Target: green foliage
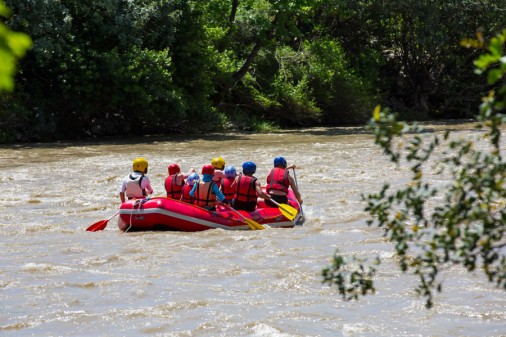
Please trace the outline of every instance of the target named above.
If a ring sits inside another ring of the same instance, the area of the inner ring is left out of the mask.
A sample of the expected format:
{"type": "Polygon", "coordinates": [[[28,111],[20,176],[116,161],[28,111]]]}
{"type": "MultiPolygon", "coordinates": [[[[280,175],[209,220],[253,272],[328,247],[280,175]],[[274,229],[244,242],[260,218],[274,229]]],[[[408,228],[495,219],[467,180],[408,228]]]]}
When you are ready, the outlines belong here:
{"type": "Polygon", "coordinates": [[[8,125],[22,125],[25,137],[48,138],[138,134],[186,130],[200,116],[207,113],[209,123],[203,123],[207,128],[212,126],[212,109],[208,97],[212,89],[207,71],[208,57],[202,44],[202,28],[198,21],[199,13],[192,10],[187,1],[154,0],[150,1],[83,1],[68,0],[62,1],[23,0],[11,2],[14,14],[9,24],[27,31],[34,39],[33,51],[22,61],[23,74],[18,77],[19,94],[15,94],[0,113],[9,117],[8,125]],[[45,119],[51,120],[52,130],[48,133],[37,133],[37,126],[45,119]],[[14,116],[9,113],[15,105],[22,108],[25,112],[14,116]]]}
{"type": "Polygon", "coordinates": [[[238,110],[233,113],[229,114],[225,124],[228,129],[235,130],[247,131],[260,132],[271,132],[276,131],[280,129],[280,127],[271,121],[256,116],[252,116],[247,114],[240,110],[238,110]]]}
{"type": "MultiPolygon", "coordinates": [[[[13,31],[8,27],[4,23],[0,22],[0,60],[2,60],[0,63],[0,90],[13,91],[14,87],[14,80],[13,80],[16,70],[17,61],[24,56],[27,50],[31,47],[32,43],[31,39],[27,34],[13,31]]],[[[8,18],[11,14],[10,9],[0,0],[0,16],[8,18]]]]}
{"type": "MultiPolygon", "coordinates": [[[[433,290],[441,291],[442,284],[437,277],[441,269],[448,265],[461,265],[469,271],[480,269],[485,273],[489,281],[506,290],[506,258],[505,254],[506,188],[506,165],[501,154],[501,128],[505,122],[506,84],[504,80],[506,74],[504,45],[506,40],[506,29],[486,46],[487,51],[476,60],[477,73],[486,73],[490,85],[494,87],[483,99],[477,126],[484,129],[483,141],[488,141],[488,148],[483,149],[468,139],[452,139],[448,131],[442,138],[438,135],[422,137],[419,126],[398,122],[395,115],[377,107],[370,124],[375,133],[376,141],[394,163],[408,163],[412,172],[411,182],[405,187],[392,192],[386,183],[380,192],[364,196],[367,205],[365,209],[372,217],[368,224],[374,224],[383,229],[385,236],[394,246],[402,272],[411,272],[419,277],[419,283],[416,289],[417,293],[425,297],[427,308],[433,307],[433,290]],[[430,168],[430,160],[437,155],[437,173],[451,177],[451,183],[444,187],[434,186],[425,180],[424,172],[430,168]],[[409,138],[404,147],[394,147],[393,140],[397,137],[409,138]]],[[[356,272],[344,271],[343,257],[337,256],[332,265],[324,271],[324,282],[335,283],[345,299],[356,298],[356,286],[349,288],[346,284],[368,284],[371,275],[363,273],[364,268],[361,264],[356,272]]],[[[371,285],[361,289],[364,294],[375,288],[371,285]]]]}
{"type": "Polygon", "coordinates": [[[307,62],[308,68],[308,75],[311,79],[311,85],[317,105],[323,112],[323,118],[325,122],[332,124],[342,124],[361,123],[367,120],[368,113],[371,109],[374,103],[378,98],[374,93],[373,85],[371,80],[352,67],[344,50],[340,42],[335,39],[330,40],[321,38],[316,41],[307,43],[305,51],[310,56],[307,62]]]}
{"type": "MultiPolygon", "coordinates": [[[[337,287],[344,300],[357,300],[361,295],[374,294],[376,290],[373,283],[373,278],[376,272],[376,268],[364,264],[365,260],[352,256],[350,259],[340,256],[336,250],[331,266],[323,270],[323,282],[337,287]],[[358,262],[358,267],[345,276],[341,270],[348,270],[349,266],[357,264],[358,262]]],[[[377,264],[380,264],[379,260],[377,260],[377,264]]]]}
{"type": "Polygon", "coordinates": [[[360,55],[365,51],[367,56],[371,50],[375,56],[381,53],[381,59],[357,57],[353,59],[353,67],[365,75],[369,70],[380,66],[381,81],[375,82],[380,90],[384,104],[399,112],[401,117],[419,120],[429,118],[452,117],[470,117],[476,115],[475,107],[479,102],[483,88],[481,83],[472,76],[472,60],[476,58],[479,51],[459,48],[459,41],[466,36],[472,36],[477,30],[482,30],[485,36],[493,36],[504,24],[506,9],[502,0],[454,0],[435,2],[431,0],[396,0],[392,1],[330,0],[325,13],[321,18],[320,30],[326,34],[336,36],[342,43],[345,50],[352,55],[360,55]]]}
{"type": "Polygon", "coordinates": [[[365,112],[370,109],[373,97],[370,82],[363,76],[353,71],[342,48],[337,40],[318,39],[310,43],[310,38],[314,17],[321,15],[320,10],[327,3],[323,1],[248,1],[240,2],[232,21],[221,13],[228,8],[221,0],[206,2],[206,11],[210,16],[206,30],[215,46],[213,54],[218,67],[215,84],[219,109],[231,114],[238,108],[244,109],[250,115],[256,116],[261,119],[265,118],[281,125],[305,125],[317,123],[323,119],[328,123],[356,123],[365,121],[365,112]]]}
{"type": "MultiPolygon", "coordinates": [[[[211,0],[205,1],[189,0],[6,0],[14,15],[5,21],[12,30],[26,32],[33,38],[33,47],[20,63],[15,92],[0,99],[0,133],[10,134],[2,139],[34,140],[54,138],[176,132],[204,132],[221,128],[236,115],[246,115],[252,124],[256,120],[282,126],[338,125],[364,123],[374,101],[380,100],[404,116],[419,119],[429,116],[444,117],[467,116],[479,99],[484,84],[470,73],[477,51],[457,47],[457,41],[483,27],[483,35],[488,37],[504,23],[505,9],[502,0],[443,1],[434,6],[434,1],[328,0],[211,0]]],[[[489,77],[498,77],[499,73],[490,72],[489,77]]]]}

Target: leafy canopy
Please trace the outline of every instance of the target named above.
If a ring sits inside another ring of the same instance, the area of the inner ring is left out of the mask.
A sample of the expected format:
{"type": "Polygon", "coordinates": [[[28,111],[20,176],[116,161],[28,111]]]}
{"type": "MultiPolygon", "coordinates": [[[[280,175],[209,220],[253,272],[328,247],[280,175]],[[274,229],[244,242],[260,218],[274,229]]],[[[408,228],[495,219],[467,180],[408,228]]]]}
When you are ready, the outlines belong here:
{"type": "MultiPolygon", "coordinates": [[[[477,127],[483,131],[480,145],[468,139],[453,139],[448,131],[443,136],[437,135],[422,137],[420,127],[397,121],[396,116],[387,109],[375,108],[370,125],[374,131],[376,144],[380,145],[392,162],[409,164],[411,172],[411,181],[406,187],[393,190],[385,183],[380,192],[363,197],[367,204],[365,210],[372,216],[367,225],[375,225],[382,229],[385,237],[394,245],[400,270],[418,275],[419,282],[415,290],[426,299],[426,307],[430,308],[433,304],[433,291],[442,291],[442,283],[437,276],[446,265],[461,265],[469,271],[480,269],[490,281],[506,291],[506,225],[506,163],[501,152],[501,130],[506,120],[505,108],[506,104],[506,57],[505,53],[506,29],[486,44],[480,34],[476,40],[463,40],[462,45],[483,48],[487,50],[474,62],[477,74],[486,74],[490,90],[481,104],[477,127]],[[440,187],[424,178],[434,162],[437,174],[450,177],[450,184],[440,187]],[[394,146],[394,140],[400,137],[407,140],[404,146],[394,146]]],[[[350,300],[375,291],[373,279],[377,267],[368,266],[363,259],[347,258],[336,253],[332,265],[323,270],[324,283],[336,284],[343,299],[350,300]]]]}
{"type": "MultiPolygon", "coordinates": [[[[14,91],[14,77],[16,70],[16,65],[19,58],[23,57],[32,44],[31,38],[27,35],[23,33],[13,31],[3,23],[0,21],[0,90],[14,91]]],[[[10,8],[6,7],[2,0],[0,0],[0,16],[7,18],[11,15],[10,8]]]]}

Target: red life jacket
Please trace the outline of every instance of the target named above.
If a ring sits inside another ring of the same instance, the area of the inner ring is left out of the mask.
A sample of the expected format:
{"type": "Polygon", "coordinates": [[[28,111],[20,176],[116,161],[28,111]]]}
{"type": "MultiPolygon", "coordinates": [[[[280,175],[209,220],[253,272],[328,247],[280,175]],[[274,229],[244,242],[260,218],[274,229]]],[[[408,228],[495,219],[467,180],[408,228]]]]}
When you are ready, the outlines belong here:
{"type": "Polygon", "coordinates": [[[192,190],[193,186],[186,184],[185,183],[182,190],[181,201],[188,203],[193,204],[194,198],[190,196],[189,192],[192,190]]]}
{"type": "Polygon", "coordinates": [[[165,181],[165,188],[167,193],[167,197],[169,198],[176,199],[181,199],[181,195],[184,184],[184,180],[183,180],[181,185],[177,185],[177,178],[179,174],[180,173],[178,173],[171,176],[168,176],[165,181]]]}
{"type": "Polygon", "coordinates": [[[233,189],[231,188],[231,184],[233,183],[235,179],[233,178],[225,178],[221,180],[221,190],[224,195],[226,200],[230,200],[234,199],[235,195],[235,188],[233,189]]]}
{"type": "Polygon", "coordinates": [[[201,207],[208,208],[216,205],[216,195],[212,191],[212,187],[216,183],[212,181],[210,182],[199,182],[196,188],[194,195],[194,204],[201,207]]]}
{"type": "Polygon", "coordinates": [[[247,176],[241,173],[236,187],[236,200],[243,202],[251,202],[257,200],[257,195],[255,185],[257,178],[251,176],[247,176]]]}
{"type": "Polygon", "coordinates": [[[272,169],[267,178],[267,184],[266,188],[267,194],[271,190],[275,190],[283,192],[288,194],[289,181],[288,176],[288,171],[282,168],[276,167],[272,169]]]}

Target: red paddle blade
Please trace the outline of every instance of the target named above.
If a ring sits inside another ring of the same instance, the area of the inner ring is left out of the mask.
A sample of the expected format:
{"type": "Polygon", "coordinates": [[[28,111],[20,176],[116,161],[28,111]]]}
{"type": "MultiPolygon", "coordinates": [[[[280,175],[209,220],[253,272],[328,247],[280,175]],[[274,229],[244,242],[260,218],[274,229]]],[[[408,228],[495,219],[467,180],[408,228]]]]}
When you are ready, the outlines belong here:
{"type": "Polygon", "coordinates": [[[92,232],[104,230],[106,228],[108,221],[109,220],[102,220],[95,223],[86,229],[86,231],[92,231],[92,232]]]}

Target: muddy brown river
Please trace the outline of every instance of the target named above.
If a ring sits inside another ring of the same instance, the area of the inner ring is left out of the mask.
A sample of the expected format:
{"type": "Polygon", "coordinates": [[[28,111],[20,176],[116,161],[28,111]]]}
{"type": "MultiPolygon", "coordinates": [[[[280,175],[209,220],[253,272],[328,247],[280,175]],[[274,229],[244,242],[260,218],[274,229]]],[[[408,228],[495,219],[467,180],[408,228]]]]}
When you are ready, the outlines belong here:
{"type": "MultiPolygon", "coordinates": [[[[366,226],[367,217],[361,195],[379,190],[384,182],[403,185],[409,177],[408,168],[397,168],[384,157],[371,136],[361,128],[319,128],[267,134],[227,134],[187,138],[149,137],[131,140],[110,140],[102,142],[34,144],[0,147],[0,242],[0,336],[275,336],[284,337],[307,336],[506,336],[506,293],[489,284],[481,273],[469,273],[457,266],[442,272],[444,292],[436,295],[434,308],[426,311],[423,299],[415,295],[416,278],[399,272],[391,245],[383,239],[380,229],[366,226]],[[84,231],[94,222],[111,217],[119,208],[118,192],[122,178],[130,172],[132,159],[144,156],[149,162],[149,176],[156,196],[164,196],[163,185],[169,163],[178,163],[185,172],[191,167],[198,169],[215,157],[222,156],[229,165],[241,166],[244,161],[254,161],[257,166],[256,176],[264,182],[274,158],[279,154],[297,166],[297,179],[304,202],[305,225],[289,229],[268,228],[262,231],[227,231],[219,229],[193,233],[173,232],[148,232],[124,233],[118,230],[114,217],[102,232],[84,231]],[[343,302],[336,289],[322,284],[321,270],[328,265],[336,248],[346,255],[356,254],[365,257],[383,257],[376,280],[377,294],[354,302],[343,302]]],[[[472,138],[480,135],[468,125],[454,126],[457,136],[472,138]]]]}

